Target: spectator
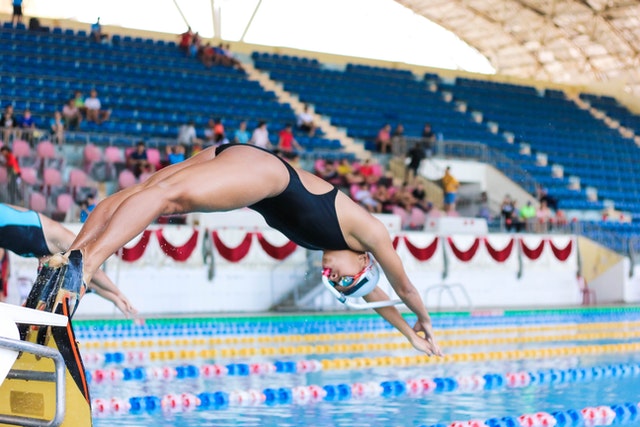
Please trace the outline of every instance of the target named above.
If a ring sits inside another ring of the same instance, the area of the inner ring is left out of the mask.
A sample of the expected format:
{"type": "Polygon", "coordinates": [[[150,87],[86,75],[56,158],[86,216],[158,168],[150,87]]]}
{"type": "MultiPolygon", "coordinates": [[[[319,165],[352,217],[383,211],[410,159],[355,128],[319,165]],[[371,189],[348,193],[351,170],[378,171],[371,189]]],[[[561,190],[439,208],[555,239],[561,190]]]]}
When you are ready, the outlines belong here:
{"type": "Polygon", "coordinates": [[[32,143],[33,143],[35,135],[33,134],[36,130],[36,125],[35,120],[32,115],[29,109],[25,109],[22,119],[20,123],[20,128],[22,129],[22,133],[21,138],[32,143]]]}
{"type": "Polygon", "coordinates": [[[404,128],[403,124],[398,124],[393,132],[391,140],[391,146],[392,154],[397,157],[404,157],[407,151],[406,146],[406,141],[404,133],[404,128]]]}
{"type": "Polygon", "coordinates": [[[339,186],[343,184],[343,182],[337,170],[336,162],[327,160],[317,171],[317,175],[324,179],[326,181],[334,185],[339,186]]]}
{"type": "Polygon", "coordinates": [[[279,133],[279,140],[277,148],[279,152],[283,157],[288,158],[292,157],[295,151],[302,151],[302,148],[295,139],[292,130],[292,124],[287,123],[283,129],[279,133]]]}
{"type": "MultiPolygon", "coordinates": [[[[204,131],[204,137],[205,143],[207,146],[211,146],[215,144],[215,121],[212,117],[208,121],[207,126],[204,131]]],[[[195,127],[194,130],[195,132],[195,127]]]]}
{"type": "Polygon", "coordinates": [[[551,227],[552,223],[554,219],[554,214],[547,204],[545,200],[540,201],[540,206],[536,214],[537,224],[537,232],[545,233],[549,231],[551,227]]]}
{"type": "Polygon", "coordinates": [[[271,142],[270,144],[268,129],[266,121],[260,121],[257,126],[254,130],[251,137],[249,143],[257,146],[264,149],[271,149],[272,147],[271,142]]]}
{"type": "Polygon", "coordinates": [[[94,209],[96,205],[95,200],[95,196],[93,193],[89,193],[84,200],[80,203],[80,214],[79,219],[81,223],[84,223],[93,209],[94,209]]]}
{"type": "Polygon", "coordinates": [[[487,193],[483,191],[480,196],[480,205],[476,217],[485,219],[488,223],[492,220],[492,216],[490,211],[488,198],[487,193]]]}
{"type": "Polygon", "coordinates": [[[9,197],[10,203],[14,204],[18,201],[22,201],[22,198],[19,187],[21,182],[21,171],[18,160],[13,154],[10,148],[6,144],[0,148],[0,152],[3,157],[3,164],[7,171],[8,187],[9,197]]]}
{"type": "Polygon", "coordinates": [[[506,194],[501,205],[501,215],[505,225],[506,231],[511,231],[512,229],[516,229],[516,231],[520,231],[520,227],[517,214],[515,201],[510,198],[510,195],[506,194]]]}
{"type": "Polygon", "coordinates": [[[250,139],[250,135],[246,128],[247,128],[247,122],[242,120],[239,124],[238,130],[237,128],[234,133],[233,142],[238,143],[244,144],[248,143],[250,139]]]}
{"type": "Polygon", "coordinates": [[[174,146],[167,146],[166,151],[167,149],[167,161],[169,165],[172,165],[184,161],[186,158],[186,150],[185,145],[179,144],[174,146]]]}
{"type": "Polygon", "coordinates": [[[519,218],[520,222],[524,225],[524,227],[527,232],[531,232],[535,231],[536,213],[536,209],[531,201],[527,201],[526,205],[521,208],[519,212],[519,218]]]}
{"type": "Polygon", "coordinates": [[[66,130],[77,130],[82,122],[82,116],[79,110],[75,105],[74,99],[72,97],[63,108],[62,113],[63,118],[66,130]]]}
{"type": "Polygon", "coordinates": [[[77,108],[81,115],[85,115],[86,113],[85,99],[84,99],[81,91],[75,91],[73,100],[74,104],[77,108]]]}
{"type": "Polygon", "coordinates": [[[22,23],[23,16],[23,12],[22,7],[23,0],[13,0],[12,3],[13,8],[12,19],[12,25],[15,26],[20,23],[22,23]]]}
{"type": "Polygon", "coordinates": [[[411,192],[411,194],[415,200],[417,207],[427,213],[433,208],[432,204],[428,201],[426,192],[424,184],[421,180],[417,180],[414,187],[411,192]]]}
{"type": "Polygon", "coordinates": [[[197,57],[201,52],[202,46],[202,40],[198,32],[196,32],[193,36],[191,40],[191,44],[189,48],[189,56],[193,57],[197,57]]]}
{"type": "Polygon", "coordinates": [[[136,178],[139,178],[142,173],[146,172],[150,173],[155,171],[155,166],[149,162],[147,154],[145,142],[141,141],[137,143],[135,150],[130,153],[127,159],[127,166],[133,173],[136,178]]]}
{"type": "Polygon", "coordinates": [[[430,123],[425,123],[422,133],[421,137],[421,141],[426,158],[431,158],[433,154],[433,151],[435,147],[436,140],[436,136],[433,131],[430,123]]]}
{"type": "Polygon", "coordinates": [[[405,172],[405,181],[410,183],[413,182],[418,175],[418,171],[422,162],[425,157],[425,151],[421,143],[417,143],[407,152],[408,163],[405,172]]]}
{"type": "MultiPolygon", "coordinates": [[[[189,157],[192,157],[199,153],[203,150],[202,142],[200,140],[196,140],[198,141],[195,141],[190,152],[189,157]]],[[[186,152],[186,148],[185,146],[185,150],[186,152]]]]}
{"type": "Polygon", "coordinates": [[[304,108],[302,113],[298,114],[297,119],[297,125],[298,129],[306,133],[311,137],[315,135],[316,126],[315,126],[312,113],[311,113],[307,104],[305,104],[304,108]]]}
{"type": "Polygon", "coordinates": [[[447,214],[451,213],[455,211],[455,207],[457,192],[459,187],[459,183],[457,179],[451,174],[451,168],[447,165],[442,181],[444,192],[444,209],[447,214]]]}
{"type": "Polygon", "coordinates": [[[381,205],[373,196],[371,192],[370,185],[365,182],[361,182],[354,194],[354,200],[362,206],[368,211],[372,213],[381,213],[381,205]]]}
{"type": "Polygon", "coordinates": [[[391,192],[388,185],[384,184],[378,183],[373,194],[373,198],[380,204],[381,208],[381,213],[392,213],[392,205],[393,205],[392,201],[391,192]]]}
{"type": "Polygon", "coordinates": [[[346,176],[352,173],[353,169],[353,168],[348,158],[344,157],[340,161],[337,167],[337,170],[338,174],[346,180],[346,176]]]}
{"type": "Polygon", "coordinates": [[[360,167],[360,172],[363,177],[367,183],[372,184],[376,183],[380,177],[376,172],[376,168],[370,159],[365,159],[364,163],[360,167]]]}
{"type": "Polygon", "coordinates": [[[100,22],[100,18],[99,16],[96,22],[97,23],[92,24],[90,28],[90,36],[93,41],[97,43],[108,43],[108,35],[107,35],[102,32],[102,28],[100,22]]]}
{"type": "Polygon", "coordinates": [[[12,104],[8,104],[5,108],[4,112],[0,118],[0,128],[2,128],[3,134],[3,141],[8,144],[16,135],[16,128],[18,128],[18,122],[15,117],[13,113],[14,112],[12,104]]]}
{"type": "Polygon", "coordinates": [[[539,202],[543,202],[544,201],[551,210],[556,211],[558,210],[558,200],[554,197],[548,194],[548,190],[546,188],[538,187],[537,189],[539,202]]]}
{"type": "Polygon", "coordinates": [[[89,97],[85,99],[84,103],[86,110],[86,115],[87,121],[92,121],[99,124],[109,119],[110,115],[110,110],[102,110],[101,100],[97,96],[97,92],[95,89],[91,89],[89,97]]]}
{"type": "Polygon", "coordinates": [[[188,56],[190,52],[190,48],[192,40],[193,34],[191,27],[188,27],[188,29],[186,32],[179,35],[180,40],[178,45],[180,50],[183,51],[184,54],[188,56]]]}
{"type": "Polygon", "coordinates": [[[387,123],[380,129],[377,135],[375,142],[377,151],[381,153],[389,153],[391,148],[391,125],[387,123]]]}
{"type": "Polygon", "coordinates": [[[53,118],[50,121],[50,130],[52,137],[52,141],[61,146],[64,142],[64,123],[61,112],[55,110],[53,118]]]}
{"type": "Polygon", "coordinates": [[[186,145],[184,146],[188,147],[192,147],[195,142],[201,141],[197,136],[195,126],[195,121],[191,120],[184,124],[179,127],[177,140],[178,144],[186,145]]]}
{"type": "Polygon", "coordinates": [[[199,57],[202,63],[208,68],[212,67],[216,60],[216,53],[214,49],[208,41],[200,52],[199,57]]]}
{"type": "Polygon", "coordinates": [[[226,140],[225,130],[224,126],[222,122],[222,119],[218,118],[214,120],[214,124],[213,129],[214,140],[216,144],[221,144],[228,143],[228,141],[224,142],[225,138],[226,140]]]}

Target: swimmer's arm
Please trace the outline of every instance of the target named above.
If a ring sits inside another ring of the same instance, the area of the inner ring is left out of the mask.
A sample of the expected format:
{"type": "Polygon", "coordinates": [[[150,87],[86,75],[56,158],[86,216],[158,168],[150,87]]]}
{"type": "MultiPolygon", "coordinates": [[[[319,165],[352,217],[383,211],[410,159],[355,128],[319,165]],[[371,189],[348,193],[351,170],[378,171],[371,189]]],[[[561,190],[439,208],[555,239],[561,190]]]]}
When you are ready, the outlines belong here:
{"type": "Polygon", "coordinates": [[[95,286],[93,286],[93,282],[89,286],[95,293],[107,300],[112,302],[127,318],[137,315],[137,311],[123,294],[116,294],[108,290],[95,286]]]}

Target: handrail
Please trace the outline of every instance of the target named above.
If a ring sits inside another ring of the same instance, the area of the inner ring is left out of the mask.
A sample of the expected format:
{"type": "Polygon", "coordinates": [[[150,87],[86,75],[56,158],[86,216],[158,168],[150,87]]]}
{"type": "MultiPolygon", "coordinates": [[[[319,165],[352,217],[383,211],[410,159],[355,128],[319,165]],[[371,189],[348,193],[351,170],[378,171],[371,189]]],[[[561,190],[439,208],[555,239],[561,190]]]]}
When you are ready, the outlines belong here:
{"type": "Polygon", "coordinates": [[[61,425],[65,417],[65,391],[66,381],[65,374],[66,366],[62,355],[57,351],[45,346],[24,341],[0,337],[0,348],[33,354],[37,356],[52,359],[56,370],[52,373],[17,370],[11,370],[7,376],[7,380],[24,380],[44,382],[54,382],[56,393],[56,407],[54,417],[48,421],[36,418],[0,414],[0,424],[5,424],[29,427],[57,427],[61,425]]]}

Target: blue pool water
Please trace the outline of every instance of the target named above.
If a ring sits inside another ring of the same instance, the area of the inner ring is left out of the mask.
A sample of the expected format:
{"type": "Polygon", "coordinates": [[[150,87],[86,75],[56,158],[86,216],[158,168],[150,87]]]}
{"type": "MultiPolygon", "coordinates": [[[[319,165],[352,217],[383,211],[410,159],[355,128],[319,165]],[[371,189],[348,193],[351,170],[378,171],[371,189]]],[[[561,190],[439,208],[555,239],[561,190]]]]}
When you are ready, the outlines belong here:
{"type": "MultiPolygon", "coordinates": [[[[472,420],[488,421],[488,425],[509,425],[508,417],[539,413],[556,413],[553,423],[585,408],[604,407],[610,411],[590,412],[595,419],[590,425],[610,423],[640,427],[637,405],[640,399],[640,310],[631,309],[582,310],[433,315],[435,330],[448,358],[426,360],[406,345],[405,340],[375,315],[354,314],[342,315],[148,320],[143,325],[130,322],[76,322],[76,329],[89,375],[96,427],[177,426],[426,426],[472,420]]],[[[582,425],[570,420],[562,425],[582,425]]]]}

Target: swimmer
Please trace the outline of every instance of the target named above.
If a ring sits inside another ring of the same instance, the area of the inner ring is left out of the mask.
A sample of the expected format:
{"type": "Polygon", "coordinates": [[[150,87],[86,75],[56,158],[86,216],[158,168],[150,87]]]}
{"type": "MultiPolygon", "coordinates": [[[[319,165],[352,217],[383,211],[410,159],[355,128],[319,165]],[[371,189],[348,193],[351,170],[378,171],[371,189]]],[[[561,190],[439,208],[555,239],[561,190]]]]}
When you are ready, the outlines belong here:
{"type": "MultiPolygon", "coordinates": [[[[40,263],[46,263],[51,255],[68,250],[75,237],[75,234],[57,222],[40,213],[11,205],[0,203],[0,247],[11,251],[22,257],[37,257],[40,263]]],[[[88,287],[102,297],[110,301],[128,317],[137,313],[136,309],[132,305],[103,271],[98,269],[88,287]]]]}
{"type": "Polygon", "coordinates": [[[345,296],[362,296],[369,304],[389,301],[388,295],[374,283],[374,259],[381,267],[395,292],[406,306],[417,316],[417,322],[412,327],[394,306],[375,306],[376,311],[403,334],[415,349],[429,355],[442,355],[435,341],[430,317],[418,292],[409,279],[394,248],[388,231],[381,222],[332,185],[311,173],[296,169],[269,151],[248,144],[228,144],[205,150],[187,160],[161,169],[144,182],[115,193],[97,205],[66,254],[60,255],[49,263],[51,269],[67,265],[62,289],[77,289],[84,285],[76,283],[80,275],[86,284],[106,259],[144,230],[160,215],[199,212],[225,211],[247,207],[260,213],[271,227],[281,232],[296,244],[311,250],[322,250],[323,278],[345,296]]]}

